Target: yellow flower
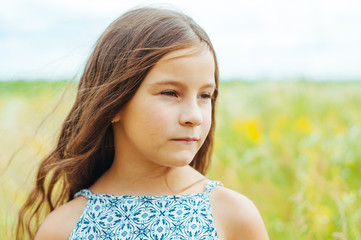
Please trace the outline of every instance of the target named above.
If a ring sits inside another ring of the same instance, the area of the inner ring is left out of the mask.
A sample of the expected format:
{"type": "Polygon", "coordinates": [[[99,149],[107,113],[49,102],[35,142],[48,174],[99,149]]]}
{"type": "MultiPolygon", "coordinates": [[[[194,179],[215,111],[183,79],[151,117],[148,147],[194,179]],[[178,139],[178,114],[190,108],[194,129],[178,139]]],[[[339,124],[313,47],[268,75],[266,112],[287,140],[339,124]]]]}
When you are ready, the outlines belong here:
{"type": "Polygon", "coordinates": [[[308,134],[312,132],[312,125],[310,119],[306,117],[300,117],[302,118],[298,118],[295,122],[295,127],[297,131],[303,134],[308,134]]]}
{"type": "Polygon", "coordinates": [[[248,140],[255,144],[259,144],[262,143],[263,138],[260,123],[258,119],[254,117],[249,117],[251,118],[241,119],[243,120],[237,119],[239,120],[234,121],[234,128],[239,134],[243,136],[248,140]]]}

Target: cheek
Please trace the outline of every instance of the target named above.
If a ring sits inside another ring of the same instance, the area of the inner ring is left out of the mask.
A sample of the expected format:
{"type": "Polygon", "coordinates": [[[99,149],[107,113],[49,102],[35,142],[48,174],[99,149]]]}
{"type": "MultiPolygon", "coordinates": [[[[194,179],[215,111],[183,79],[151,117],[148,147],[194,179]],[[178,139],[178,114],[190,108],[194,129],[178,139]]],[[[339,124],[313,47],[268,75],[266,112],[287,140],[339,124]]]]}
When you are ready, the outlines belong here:
{"type": "Polygon", "coordinates": [[[173,116],[174,117],[173,109],[162,105],[156,102],[152,102],[151,104],[149,101],[149,104],[145,104],[144,107],[141,112],[142,114],[140,115],[142,119],[140,122],[155,134],[160,132],[164,132],[167,128],[169,126],[174,124],[172,117],[173,116]]]}
{"type": "Polygon", "coordinates": [[[211,109],[207,109],[204,113],[203,118],[203,123],[204,135],[207,136],[209,132],[212,122],[212,120],[211,109]]]}

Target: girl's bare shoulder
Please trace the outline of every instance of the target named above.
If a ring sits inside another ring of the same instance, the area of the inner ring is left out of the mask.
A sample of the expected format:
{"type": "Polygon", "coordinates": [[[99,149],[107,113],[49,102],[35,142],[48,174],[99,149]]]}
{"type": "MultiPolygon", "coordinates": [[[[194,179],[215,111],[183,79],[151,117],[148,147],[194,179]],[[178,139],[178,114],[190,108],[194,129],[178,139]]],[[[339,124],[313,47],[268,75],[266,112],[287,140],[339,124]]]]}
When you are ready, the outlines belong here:
{"type": "Polygon", "coordinates": [[[86,205],[88,200],[84,197],[78,197],[61,206],[57,208],[49,214],[41,225],[35,237],[35,240],[43,240],[48,239],[59,240],[68,239],[72,231],[75,227],[86,205]]]}
{"type": "Polygon", "coordinates": [[[266,229],[261,216],[258,210],[252,201],[245,196],[227,188],[219,186],[215,187],[210,196],[210,200],[212,208],[212,212],[217,232],[221,239],[242,239],[265,240],[269,239],[266,229]]]}

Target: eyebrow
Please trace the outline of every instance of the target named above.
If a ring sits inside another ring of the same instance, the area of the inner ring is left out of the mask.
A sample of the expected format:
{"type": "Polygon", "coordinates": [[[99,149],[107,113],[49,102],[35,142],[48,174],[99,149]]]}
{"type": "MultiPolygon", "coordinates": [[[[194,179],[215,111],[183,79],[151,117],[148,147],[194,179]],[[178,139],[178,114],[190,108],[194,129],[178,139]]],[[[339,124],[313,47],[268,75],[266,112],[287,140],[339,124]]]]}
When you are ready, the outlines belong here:
{"type": "MultiPolygon", "coordinates": [[[[161,82],[157,82],[151,85],[163,86],[164,85],[171,85],[179,87],[184,87],[185,84],[181,83],[183,82],[175,81],[159,81],[161,82]]],[[[215,84],[209,83],[210,84],[206,84],[201,87],[203,88],[214,88],[216,87],[215,84]]]]}

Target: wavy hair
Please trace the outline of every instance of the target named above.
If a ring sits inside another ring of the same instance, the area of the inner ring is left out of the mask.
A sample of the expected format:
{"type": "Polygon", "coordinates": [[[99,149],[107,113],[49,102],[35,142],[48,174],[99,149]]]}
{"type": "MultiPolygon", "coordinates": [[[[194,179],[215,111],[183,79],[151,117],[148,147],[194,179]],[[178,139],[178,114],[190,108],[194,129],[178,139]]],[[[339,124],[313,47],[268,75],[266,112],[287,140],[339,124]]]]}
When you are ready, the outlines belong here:
{"type": "Polygon", "coordinates": [[[88,60],[78,86],[76,99],[62,126],[59,138],[54,149],[40,164],[36,177],[36,184],[19,213],[18,222],[16,230],[16,239],[21,240],[29,238],[33,238],[41,222],[49,212],[71,200],[76,192],[83,188],[88,188],[111,166],[114,156],[114,142],[111,121],[127,102],[131,99],[150,70],[164,55],[173,51],[195,46],[201,43],[205,44],[213,55],[216,67],[215,74],[216,88],[212,102],[212,124],[208,135],[204,143],[190,164],[195,169],[204,174],[210,162],[213,148],[213,140],[215,125],[215,103],[218,90],[218,67],[214,49],[208,36],[204,30],[189,17],[179,12],[171,10],[146,7],[130,10],[111,23],[98,40],[93,51],[88,60]]]}

